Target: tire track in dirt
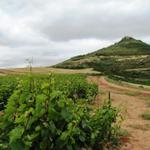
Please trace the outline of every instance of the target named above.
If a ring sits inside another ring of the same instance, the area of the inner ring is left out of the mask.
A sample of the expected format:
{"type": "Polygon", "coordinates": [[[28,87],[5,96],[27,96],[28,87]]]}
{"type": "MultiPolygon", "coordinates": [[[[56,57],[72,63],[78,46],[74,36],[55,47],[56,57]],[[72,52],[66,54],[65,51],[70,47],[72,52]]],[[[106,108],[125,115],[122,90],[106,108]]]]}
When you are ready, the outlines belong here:
{"type": "Polygon", "coordinates": [[[147,104],[143,99],[143,97],[149,99],[150,97],[150,91],[146,90],[142,90],[136,86],[135,89],[133,86],[131,87],[127,85],[119,85],[112,83],[108,82],[105,78],[106,77],[95,77],[89,76],[88,80],[97,84],[98,84],[100,90],[100,94],[98,96],[95,104],[99,106],[102,102],[103,100],[108,98],[108,94],[109,90],[111,93],[111,97],[113,105],[118,107],[120,108],[125,119],[122,124],[122,128],[126,129],[129,133],[130,134],[129,139],[129,141],[124,144],[121,149],[122,150],[150,150],[150,121],[141,119],[141,114],[146,111],[150,110],[150,108],[147,104]]]}

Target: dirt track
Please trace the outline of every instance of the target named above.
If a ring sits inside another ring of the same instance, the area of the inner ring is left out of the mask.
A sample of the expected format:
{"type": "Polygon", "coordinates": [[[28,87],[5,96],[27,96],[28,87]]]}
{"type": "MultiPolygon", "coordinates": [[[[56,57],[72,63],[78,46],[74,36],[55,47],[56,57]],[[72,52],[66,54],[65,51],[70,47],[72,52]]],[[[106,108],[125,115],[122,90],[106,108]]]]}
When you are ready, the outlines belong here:
{"type": "Polygon", "coordinates": [[[141,114],[146,111],[150,110],[150,108],[147,103],[146,100],[150,99],[150,90],[141,90],[139,87],[135,86],[135,87],[127,85],[120,85],[113,83],[108,82],[104,77],[89,77],[89,80],[96,83],[99,87],[100,89],[100,93],[97,98],[96,105],[101,105],[102,100],[109,98],[108,97],[108,93],[110,90],[111,94],[111,98],[114,106],[116,106],[120,108],[125,119],[122,124],[122,127],[128,131],[130,135],[128,140],[121,149],[122,150],[150,150],[150,121],[141,119],[141,114]]]}

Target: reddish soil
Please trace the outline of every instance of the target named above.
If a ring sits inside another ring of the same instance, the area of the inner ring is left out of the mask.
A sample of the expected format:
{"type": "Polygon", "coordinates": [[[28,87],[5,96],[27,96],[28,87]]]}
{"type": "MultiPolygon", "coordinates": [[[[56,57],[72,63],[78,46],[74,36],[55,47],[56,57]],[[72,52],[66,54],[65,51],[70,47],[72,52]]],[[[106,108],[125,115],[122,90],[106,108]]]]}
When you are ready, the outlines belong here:
{"type": "Polygon", "coordinates": [[[106,80],[105,77],[89,77],[88,80],[94,82],[99,85],[100,92],[95,103],[96,105],[97,106],[102,105],[101,104],[103,100],[108,98],[108,92],[111,92],[111,97],[113,105],[116,106],[121,109],[121,112],[124,117],[124,120],[122,124],[122,128],[126,129],[129,133],[129,137],[125,137],[121,140],[124,141],[124,144],[120,150],[150,150],[150,121],[148,120],[144,120],[141,116],[142,113],[150,110],[150,108],[147,103],[146,100],[150,100],[150,90],[145,90],[140,88],[136,86],[124,85],[120,85],[115,83],[111,83],[106,80]]]}

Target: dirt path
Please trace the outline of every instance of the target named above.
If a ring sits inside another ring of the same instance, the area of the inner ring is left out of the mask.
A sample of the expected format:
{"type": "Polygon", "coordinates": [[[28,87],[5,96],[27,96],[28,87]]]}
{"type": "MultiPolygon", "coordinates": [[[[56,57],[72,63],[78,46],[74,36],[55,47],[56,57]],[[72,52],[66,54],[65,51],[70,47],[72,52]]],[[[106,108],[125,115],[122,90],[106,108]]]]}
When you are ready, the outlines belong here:
{"type": "Polygon", "coordinates": [[[112,83],[108,82],[104,77],[89,77],[88,79],[93,82],[94,82],[99,85],[100,90],[100,94],[98,96],[96,103],[97,106],[101,105],[102,100],[107,99],[108,97],[108,93],[110,90],[111,94],[111,98],[114,106],[116,106],[120,108],[123,114],[124,117],[125,115],[125,119],[123,122],[122,127],[128,131],[130,135],[129,137],[129,141],[120,149],[123,150],[150,150],[150,121],[141,119],[141,114],[146,111],[150,110],[150,108],[146,102],[146,100],[150,99],[150,90],[142,90],[136,86],[135,89],[133,86],[131,87],[127,85],[119,85],[112,83]]]}

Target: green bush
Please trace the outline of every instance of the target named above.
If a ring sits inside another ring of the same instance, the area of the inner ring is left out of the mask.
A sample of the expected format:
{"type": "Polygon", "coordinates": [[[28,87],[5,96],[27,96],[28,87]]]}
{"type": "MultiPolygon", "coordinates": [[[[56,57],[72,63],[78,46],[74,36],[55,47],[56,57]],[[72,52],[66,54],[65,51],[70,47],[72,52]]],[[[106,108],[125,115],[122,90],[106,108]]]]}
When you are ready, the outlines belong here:
{"type": "Polygon", "coordinates": [[[116,129],[120,129],[116,124],[116,120],[118,116],[118,112],[116,108],[112,107],[110,101],[106,102],[103,107],[97,110],[93,111],[89,109],[87,103],[79,104],[78,101],[74,103],[74,101],[70,98],[62,91],[56,89],[55,84],[55,80],[50,76],[46,82],[37,82],[31,75],[29,80],[24,80],[20,82],[17,88],[13,94],[9,99],[8,103],[4,111],[4,115],[0,119],[0,149],[3,150],[44,150],[61,150],[59,149],[69,150],[74,149],[74,150],[91,147],[93,149],[102,149],[107,146],[107,147],[111,146],[112,147],[117,145],[118,141],[119,135],[116,129]]]}
{"type": "Polygon", "coordinates": [[[142,114],[142,118],[146,120],[150,120],[150,111],[148,112],[146,112],[142,114]]]}
{"type": "Polygon", "coordinates": [[[9,97],[11,96],[17,85],[17,79],[14,77],[7,76],[5,77],[1,77],[0,80],[0,103],[4,104],[0,106],[0,111],[4,109],[4,105],[6,104],[9,97]]]}
{"type": "MultiPolygon", "coordinates": [[[[55,79],[55,89],[61,91],[69,98],[73,98],[74,102],[75,101],[78,99],[83,99],[89,101],[95,100],[94,99],[98,92],[98,88],[95,84],[91,84],[86,82],[86,76],[84,75],[70,75],[54,74],[53,76],[52,74],[54,81],[55,79]]],[[[18,82],[17,78],[23,80],[27,80],[28,78],[28,76],[17,76],[9,77],[11,76],[7,76],[5,77],[1,77],[0,80],[0,104],[1,102],[4,104],[0,106],[0,110],[3,110],[5,105],[6,105],[8,99],[13,93],[16,87],[18,82]]],[[[40,93],[40,85],[46,83],[44,82],[49,82],[49,76],[47,75],[32,75],[34,78],[35,84],[36,82],[38,92],[40,93]]]]}

